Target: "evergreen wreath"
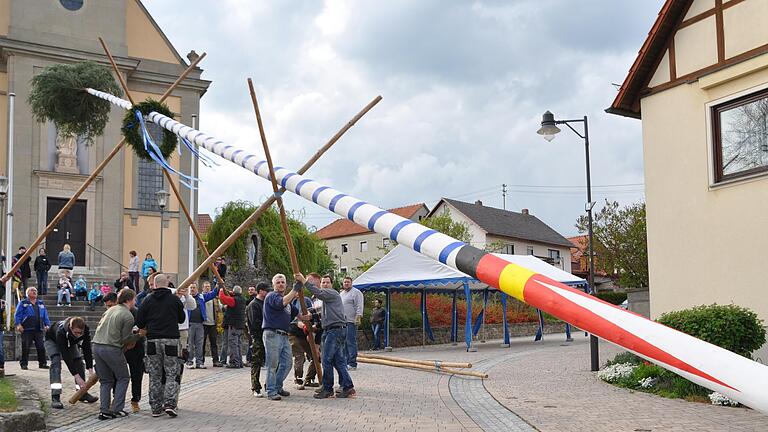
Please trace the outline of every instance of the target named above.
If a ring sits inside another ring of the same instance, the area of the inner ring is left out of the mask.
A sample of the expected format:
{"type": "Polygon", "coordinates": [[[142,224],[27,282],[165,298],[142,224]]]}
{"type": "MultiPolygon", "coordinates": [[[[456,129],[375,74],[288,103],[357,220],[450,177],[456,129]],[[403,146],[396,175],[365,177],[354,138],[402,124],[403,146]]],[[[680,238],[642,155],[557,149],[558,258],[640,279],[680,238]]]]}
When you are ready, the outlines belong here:
{"type": "Polygon", "coordinates": [[[111,108],[111,102],[90,95],[83,89],[91,88],[107,92],[119,97],[123,97],[123,92],[108,69],[96,63],[87,61],[71,64],[58,64],[49,66],[31,79],[31,91],[27,99],[35,119],[40,122],[51,121],[55,124],[59,134],[66,137],[79,136],[85,139],[88,144],[92,144],[94,138],[103,134],[111,108]]]}
{"type": "MultiPolygon", "coordinates": [[[[137,156],[146,160],[153,160],[145,149],[143,136],[141,132],[141,128],[135,112],[138,110],[145,116],[153,111],[171,118],[175,116],[168,106],[158,101],[147,99],[146,101],[133,105],[132,109],[128,111],[124,117],[123,122],[122,131],[128,143],[132,148],[137,156]]],[[[178,142],[177,136],[172,132],[159,126],[156,126],[162,130],[162,141],[154,143],[160,148],[163,158],[169,158],[176,149],[178,142]]],[[[148,130],[150,124],[155,124],[145,120],[148,125],[148,130]]],[[[156,140],[156,136],[152,137],[156,140]]]]}

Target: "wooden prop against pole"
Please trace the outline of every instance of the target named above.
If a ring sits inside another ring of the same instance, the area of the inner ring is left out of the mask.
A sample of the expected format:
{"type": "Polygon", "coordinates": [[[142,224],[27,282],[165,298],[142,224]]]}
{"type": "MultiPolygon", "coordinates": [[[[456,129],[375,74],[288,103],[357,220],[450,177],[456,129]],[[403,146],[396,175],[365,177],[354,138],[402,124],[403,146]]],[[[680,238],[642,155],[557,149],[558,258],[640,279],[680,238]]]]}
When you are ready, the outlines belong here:
{"type": "Polygon", "coordinates": [[[473,364],[469,363],[445,362],[437,360],[415,360],[403,358],[386,356],[367,354],[361,355],[357,358],[363,357],[362,358],[383,360],[395,362],[400,362],[418,364],[430,366],[451,367],[464,368],[471,368],[473,364]]]}
{"type": "Polygon", "coordinates": [[[95,373],[90,375],[84,386],[81,387],[69,400],[69,404],[76,404],[82,396],[83,397],[87,393],[89,389],[95,385],[98,381],[98,377],[95,373]]]}
{"type": "MultiPolygon", "coordinates": [[[[296,274],[301,272],[287,222],[287,219],[282,200],[280,196],[280,190],[277,184],[272,161],[262,121],[252,80],[248,78],[248,84],[256,117],[260,135],[269,169],[271,182],[278,206],[282,230],[287,244],[293,273],[296,274]]],[[[320,363],[319,354],[313,335],[313,331],[311,326],[307,324],[308,335],[307,340],[310,346],[317,374],[318,381],[322,381],[322,368],[320,363]]],[[[307,310],[303,290],[297,292],[302,315],[307,315],[307,310]]]]}
{"type": "Polygon", "coordinates": [[[397,362],[378,359],[364,358],[358,357],[358,362],[405,368],[416,369],[435,372],[483,378],[488,378],[488,375],[483,373],[468,371],[464,371],[440,367],[441,368],[436,368],[434,365],[430,366],[414,363],[397,362]]]}
{"type": "MultiPolygon", "coordinates": [[[[241,237],[276,200],[274,194],[258,207],[241,225],[216,248],[204,262],[200,263],[193,273],[180,283],[178,287],[186,287],[200,276],[210,264],[214,261],[216,257],[223,255],[230,246],[241,237]]],[[[348,122],[322,147],[296,172],[303,174],[328,150],[340,139],[343,134],[353,126],[383,98],[381,96],[377,96],[348,122]]],[[[285,191],[285,188],[280,188],[281,193],[285,191]]]]}
{"type": "MultiPolygon", "coordinates": [[[[200,246],[204,252],[207,259],[210,256],[203,240],[182,198],[174,180],[166,169],[163,169],[163,172],[192,230],[200,246]]],[[[103,39],[98,38],[108,56],[115,72],[118,75],[120,84],[124,92],[131,103],[135,105],[135,101],[132,97],[131,93],[126,83],[122,78],[122,76],[117,68],[116,64],[103,39]]],[[[210,268],[217,279],[221,284],[222,289],[225,289],[223,279],[220,275],[215,265],[211,263],[210,268]]],[[[196,61],[200,61],[199,57],[196,61]]]]}
{"type": "MultiPolygon", "coordinates": [[[[5,284],[10,277],[16,272],[21,265],[45,239],[47,236],[68,212],[82,194],[120,151],[125,145],[126,141],[123,137],[119,142],[84,182],[59,212],[44,229],[27,249],[27,250],[14,266],[0,279],[0,283],[5,284]]],[[[176,80],[165,92],[160,98],[160,102],[164,101],[181,82],[196,66],[207,54],[203,52],[176,80]]],[[[107,54],[112,64],[115,64],[111,55],[107,49],[107,54]]],[[[122,78],[119,72],[116,73],[122,83],[122,78]]],[[[99,38],[102,43],[106,51],[106,46],[101,38],[99,38]]]]}

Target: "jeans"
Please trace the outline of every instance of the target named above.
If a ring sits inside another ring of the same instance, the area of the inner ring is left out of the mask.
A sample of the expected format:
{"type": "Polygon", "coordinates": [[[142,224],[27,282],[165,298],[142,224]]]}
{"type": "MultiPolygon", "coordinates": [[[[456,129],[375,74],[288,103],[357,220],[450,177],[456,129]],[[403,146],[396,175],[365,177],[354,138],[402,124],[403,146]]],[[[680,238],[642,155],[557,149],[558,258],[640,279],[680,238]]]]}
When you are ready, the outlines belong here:
{"type": "Polygon", "coordinates": [[[292,357],[290,344],[287,335],[279,334],[272,330],[263,330],[263,340],[265,348],[265,358],[267,377],[266,386],[267,396],[274,396],[283,390],[283,383],[291,368],[291,363],[292,357]]]}
{"type": "Polygon", "coordinates": [[[203,354],[203,358],[201,359],[204,363],[204,358],[205,348],[206,342],[209,341],[211,346],[210,349],[213,363],[219,363],[217,340],[218,334],[216,325],[208,325],[204,324],[203,354]]]}
{"type": "Polygon", "coordinates": [[[380,332],[381,334],[381,324],[377,323],[372,325],[372,331],[374,340],[373,349],[381,349],[380,342],[381,344],[380,332]]]}
{"type": "Polygon", "coordinates": [[[60,289],[58,292],[57,303],[60,304],[70,304],[70,293],[68,289],[60,289]],[[64,300],[66,301],[61,301],[64,300]]]}
{"type": "Polygon", "coordinates": [[[40,271],[36,271],[37,282],[37,286],[39,295],[43,295],[47,294],[48,282],[48,271],[40,271]]]}
{"type": "Polygon", "coordinates": [[[140,273],[138,272],[128,272],[129,276],[129,277],[132,281],[134,286],[134,291],[139,292],[140,286],[140,273]]]}
{"type": "Polygon", "coordinates": [[[333,392],[334,380],[333,368],[336,370],[339,376],[339,383],[344,391],[354,387],[351,377],[346,367],[348,363],[344,354],[347,332],[343,329],[339,328],[329,329],[325,329],[323,333],[322,342],[322,365],[324,373],[322,379],[323,388],[329,392],[333,392]]]}
{"type": "Polygon", "coordinates": [[[220,363],[227,364],[228,347],[229,327],[225,327],[223,332],[221,352],[220,355],[220,360],[219,358],[220,363]]]}
{"type": "MultiPolygon", "coordinates": [[[[63,386],[61,381],[62,359],[62,355],[55,341],[46,339],[44,344],[47,355],[50,360],[49,376],[51,392],[52,396],[61,395],[63,386]]],[[[84,380],[86,379],[85,368],[85,364],[79,348],[76,355],[72,361],[74,372],[79,375],[84,380]]]]}
{"type": "Polygon", "coordinates": [[[189,326],[188,347],[189,355],[188,362],[191,362],[194,356],[196,366],[202,366],[204,362],[203,341],[204,343],[204,328],[202,323],[190,323],[189,326]]]}
{"type": "Polygon", "coordinates": [[[346,323],[346,335],[345,356],[347,363],[350,367],[357,367],[357,326],[353,323],[346,323]]]}
{"type": "Polygon", "coordinates": [[[116,413],[124,410],[126,395],[130,379],[130,375],[127,362],[121,348],[109,345],[97,344],[93,344],[93,353],[96,372],[99,378],[100,384],[100,411],[103,413],[116,413]]]}
{"type": "Polygon", "coordinates": [[[44,333],[42,330],[36,331],[29,331],[25,330],[22,334],[22,353],[20,363],[21,366],[27,366],[29,351],[33,342],[37,351],[37,359],[40,366],[46,365],[46,352],[44,346],[44,333]]]}

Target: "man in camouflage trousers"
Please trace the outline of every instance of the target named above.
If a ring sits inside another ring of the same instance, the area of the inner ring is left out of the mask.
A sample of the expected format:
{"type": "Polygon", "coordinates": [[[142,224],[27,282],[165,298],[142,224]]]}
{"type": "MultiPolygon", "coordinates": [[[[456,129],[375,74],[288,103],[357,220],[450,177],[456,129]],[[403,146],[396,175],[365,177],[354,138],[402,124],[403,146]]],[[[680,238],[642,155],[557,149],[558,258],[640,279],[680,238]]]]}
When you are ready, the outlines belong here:
{"type": "Polygon", "coordinates": [[[147,361],[146,365],[149,375],[149,401],[153,417],[160,417],[164,412],[171,417],[177,417],[177,405],[184,359],[180,359],[179,324],[184,322],[186,318],[186,313],[180,299],[169,290],[169,277],[164,274],[158,274],[154,280],[155,287],[152,293],[145,298],[138,310],[136,318],[136,326],[146,334],[147,341],[146,348],[147,361]]]}
{"type": "Polygon", "coordinates": [[[256,289],[257,291],[256,295],[246,308],[246,324],[252,341],[251,345],[252,351],[251,374],[251,386],[254,397],[263,397],[262,386],[260,382],[260,371],[265,362],[265,351],[262,336],[263,311],[264,299],[268,292],[272,291],[270,285],[264,282],[258,282],[256,289]]]}

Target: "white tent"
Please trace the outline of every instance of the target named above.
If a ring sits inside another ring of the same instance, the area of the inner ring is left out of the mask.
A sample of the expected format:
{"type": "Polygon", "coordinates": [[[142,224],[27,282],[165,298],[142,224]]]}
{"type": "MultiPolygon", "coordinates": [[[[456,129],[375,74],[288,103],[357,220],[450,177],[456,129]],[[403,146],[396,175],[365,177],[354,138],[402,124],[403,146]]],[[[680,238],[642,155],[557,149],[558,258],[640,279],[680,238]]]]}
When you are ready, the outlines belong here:
{"type": "MultiPolygon", "coordinates": [[[[415,288],[458,286],[465,282],[469,282],[474,287],[480,287],[480,282],[461,272],[399,244],[391,251],[353,281],[353,286],[363,290],[375,290],[385,288],[411,287],[415,288]]],[[[587,284],[585,280],[563,270],[551,265],[532,255],[521,255],[493,254],[503,259],[548,277],[556,281],[570,285],[580,285],[587,284]]],[[[482,284],[483,290],[486,285],[482,284]]]]}
{"type": "MultiPolygon", "coordinates": [[[[483,290],[484,302],[488,300],[488,286],[461,272],[399,244],[391,251],[353,281],[353,286],[363,291],[384,291],[387,297],[386,306],[385,344],[389,343],[390,292],[420,292],[422,296],[422,316],[423,330],[430,332],[425,304],[427,291],[434,293],[453,293],[451,340],[456,343],[458,333],[456,315],[456,294],[462,289],[466,297],[470,297],[470,290],[483,290]]],[[[524,255],[493,254],[503,259],[548,277],[556,281],[573,286],[586,286],[585,280],[549,264],[534,256],[524,255]]],[[[471,302],[468,302],[465,338],[468,349],[471,341],[471,302]]],[[[508,345],[508,330],[505,318],[505,341],[508,345]]],[[[502,295],[502,302],[506,304],[506,295],[502,295]]]]}

